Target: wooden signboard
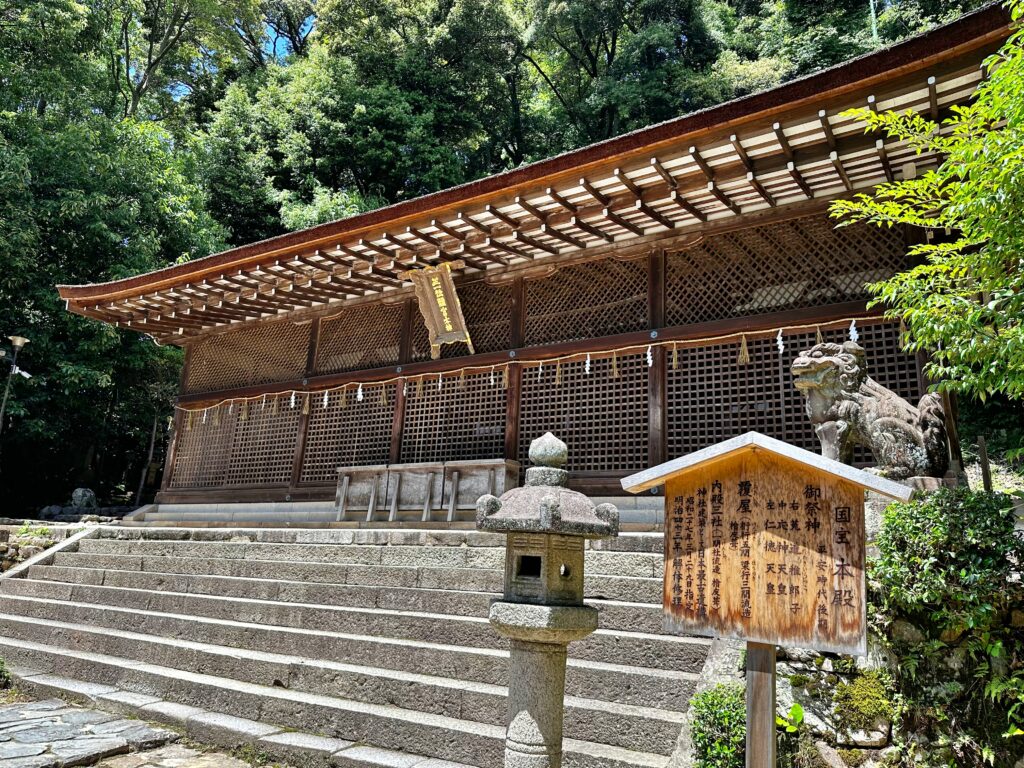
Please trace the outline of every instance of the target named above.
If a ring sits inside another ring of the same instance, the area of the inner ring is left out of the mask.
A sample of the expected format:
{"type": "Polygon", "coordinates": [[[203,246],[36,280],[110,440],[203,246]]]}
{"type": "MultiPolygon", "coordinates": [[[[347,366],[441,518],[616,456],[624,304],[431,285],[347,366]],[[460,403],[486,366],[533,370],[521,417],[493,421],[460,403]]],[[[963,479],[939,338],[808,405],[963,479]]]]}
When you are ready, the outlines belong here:
{"type": "Polygon", "coordinates": [[[862,487],[794,463],[765,451],[745,451],[666,481],[666,512],[664,605],[669,622],[681,633],[720,636],[773,644],[857,654],[865,653],[865,534],[862,487]]]}
{"type": "Polygon", "coordinates": [[[732,638],[747,641],[747,768],[772,768],[775,764],[775,647],[781,645],[855,654],[866,653],[866,616],[864,490],[870,490],[905,501],[912,489],[757,433],[751,432],[623,479],[623,488],[634,493],[665,485],[665,554],[664,607],[667,626],[680,633],[732,638]]]}
{"type": "Polygon", "coordinates": [[[448,343],[464,342],[468,345],[469,353],[474,355],[474,349],[464,317],[451,273],[452,266],[461,262],[453,262],[411,270],[407,273],[412,279],[419,309],[427,327],[433,360],[439,358],[441,345],[448,343]]]}

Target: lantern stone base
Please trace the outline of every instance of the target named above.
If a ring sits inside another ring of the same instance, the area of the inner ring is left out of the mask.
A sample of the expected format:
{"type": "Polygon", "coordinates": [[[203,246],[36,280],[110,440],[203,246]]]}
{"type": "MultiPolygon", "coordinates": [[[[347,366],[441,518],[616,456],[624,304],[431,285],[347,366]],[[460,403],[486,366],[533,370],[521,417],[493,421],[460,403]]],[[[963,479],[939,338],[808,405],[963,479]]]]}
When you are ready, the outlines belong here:
{"type": "Polygon", "coordinates": [[[512,603],[499,601],[491,604],[490,621],[500,634],[511,639],[509,699],[509,724],[506,737],[505,768],[560,768],[562,755],[563,709],[567,643],[590,635],[598,627],[598,611],[590,606],[548,606],[512,603]]]}

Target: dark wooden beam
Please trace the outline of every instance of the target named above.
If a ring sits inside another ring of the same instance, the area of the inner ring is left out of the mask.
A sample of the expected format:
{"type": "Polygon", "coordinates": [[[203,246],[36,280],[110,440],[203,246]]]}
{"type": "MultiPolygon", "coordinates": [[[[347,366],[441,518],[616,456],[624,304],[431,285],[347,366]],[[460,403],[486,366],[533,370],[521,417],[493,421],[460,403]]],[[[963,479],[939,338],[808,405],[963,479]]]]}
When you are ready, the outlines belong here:
{"type": "Polygon", "coordinates": [[[695,146],[690,146],[688,151],[691,158],[709,182],[714,181],[715,177],[715,173],[701,155],[699,149],[695,146]]]}
{"type": "Polygon", "coordinates": [[[458,220],[467,224],[481,233],[489,237],[492,231],[491,227],[483,224],[463,212],[459,212],[456,214],[458,220]]]}
{"type": "Polygon", "coordinates": [[[501,211],[495,206],[488,204],[484,206],[484,211],[488,214],[496,218],[508,226],[514,231],[520,227],[520,222],[507,214],[501,211]]]}
{"type": "Polygon", "coordinates": [[[518,196],[513,200],[518,206],[542,223],[546,221],[548,215],[526,200],[526,197],[518,196]]]}
{"type": "Polygon", "coordinates": [[[389,463],[398,464],[401,460],[401,446],[404,427],[405,404],[406,400],[405,393],[405,385],[408,379],[402,378],[397,381],[395,386],[396,390],[395,403],[393,414],[389,452],[389,463]]]}
{"type": "Polygon", "coordinates": [[[677,188],[677,183],[675,179],[667,169],[662,164],[657,157],[652,157],[649,162],[651,166],[658,174],[669,188],[673,189],[677,188]]]}
{"type": "Polygon", "coordinates": [[[506,407],[504,445],[504,456],[506,460],[519,461],[520,416],[520,406],[522,387],[522,370],[520,366],[512,363],[505,363],[508,367],[508,385],[506,393],[506,407]]]}
{"type": "Polygon", "coordinates": [[[780,145],[782,153],[787,160],[794,160],[794,152],[782,127],[781,123],[775,122],[772,126],[773,133],[775,134],[776,138],[780,145]]]}
{"type": "Polygon", "coordinates": [[[579,184],[593,199],[603,206],[609,205],[611,201],[610,197],[596,189],[586,178],[581,178],[579,184]]]}
{"type": "Polygon", "coordinates": [[[441,248],[442,244],[441,241],[431,235],[429,235],[414,227],[408,226],[406,228],[406,232],[416,239],[435,248],[441,248]]]}
{"type": "Polygon", "coordinates": [[[431,219],[431,226],[437,229],[452,238],[460,242],[464,242],[467,238],[466,234],[460,231],[450,227],[438,219],[431,219]]]}
{"type": "Polygon", "coordinates": [[[674,190],[671,194],[670,199],[673,203],[679,207],[687,213],[701,222],[707,222],[707,215],[703,212],[695,205],[689,202],[678,190],[674,190]]]}
{"type": "Polygon", "coordinates": [[[806,197],[811,200],[814,196],[813,191],[795,164],[791,162],[788,165],[787,169],[789,174],[792,179],[798,186],[806,197]]]}
{"type": "Polygon", "coordinates": [[[635,208],[645,216],[656,223],[660,224],[668,229],[675,229],[676,222],[651,207],[641,200],[636,200],[635,208]]]}
{"type": "Polygon", "coordinates": [[[882,166],[883,171],[888,182],[894,182],[894,176],[885,146],[884,139],[878,139],[875,145],[876,151],[882,166]]]}
{"type": "Polygon", "coordinates": [[[545,191],[546,195],[568,212],[572,213],[576,213],[579,209],[577,205],[571,202],[552,187],[547,187],[545,191]]]}
{"type": "Polygon", "coordinates": [[[614,236],[607,232],[573,215],[570,220],[570,225],[586,233],[604,240],[609,243],[614,242],[614,236]]]}
{"type": "Polygon", "coordinates": [[[830,159],[834,169],[839,176],[843,184],[847,191],[852,191],[853,187],[852,183],[837,152],[834,151],[830,153],[830,159]]]}
{"type": "Polygon", "coordinates": [[[707,187],[709,193],[713,196],[724,206],[738,216],[742,213],[740,206],[731,199],[717,184],[709,181],[707,187]]]}
{"type": "Polygon", "coordinates": [[[587,243],[580,239],[572,236],[547,224],[541,224],[541,232],[548,236],[559,240],[573,246],[581,249],[586,248],[587,243]]]}
{"type": "Polygon", "coordinates": [[[498,240],[492,237],[485,238],[484,245],[487,247],[491,247],[509,254],[516,257],[528,260],[534,259],[532,255],[513,246],[498,240]]]}
{"type": "Polygon", "coordinates": [[[513,234],[514,239],[518,242],[528,246],[548,253],[556,256],[559,252],[557,247],[542,242],[526,235],[516,230],[513,234]]]}
{"type": "Polygon", "coordinates": [[[748,173],[753,171],[753,164],[740,139],[735,133],[730,136],[730,143],[741,164],[748,173]]]}
{"type": "Polygon", "coordinates": [[[621,184],[632,194],[638,198],[642,197],[643,192],[628,176],[624,170],[620,168],[615,168],[612,172],[613,177],[621,184]]]}
{"type": "Polygon", "coordinates": [[[827,146],[832,150],[835,150],[837,143],[835,135],[832,128],[831,123],[826,110],[822,109],[818,111],[818,118],[822,128],[826,141],[827,146]]]}
{"type": "Polygon", "coordinates": [[[747,178],[748,183],[770,207],[775,207],[776,203],[774,199],[753,173],[748,173],[747,178]]]}
{"type": "Polygon", "coordinates": [[[609,221],[637,235],[643,235],[645,231],[641,227],[627,220],[609,208],[604,208],[601,214],[609,221]]]}

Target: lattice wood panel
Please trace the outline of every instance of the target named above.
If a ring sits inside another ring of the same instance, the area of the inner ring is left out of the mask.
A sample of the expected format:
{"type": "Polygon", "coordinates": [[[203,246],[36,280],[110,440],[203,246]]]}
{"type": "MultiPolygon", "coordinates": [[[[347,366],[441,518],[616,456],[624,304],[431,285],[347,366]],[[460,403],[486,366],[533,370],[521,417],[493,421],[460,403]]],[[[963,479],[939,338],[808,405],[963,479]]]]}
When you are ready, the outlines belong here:
{"type": "Polygon", "coordinates": [[[355,387],[349,387],[343,408],[340,391],[330,393],[327,407],[323,407],[323,395],[315,396],[311,404],[300,482],[306,484],[334,484],[337,479],[336,469],[340,466],[387,464],[389,458],[396,389],[394,384],[384,385],[385,401],[381,401],[381,386],[365,387],[363,402],[358,402],[355,387]]]}
{"type": "Polygon", "coordinates": [[[891,275],[904,266],[906,249],[901,231],[862,224],[837,230],[827,217],[818,215],[712,236],[696,247],[666,256],[666,324],[670,326],[691,324],[725,318],[751,316],[799,308],[820,306],[866,298],[865,284],[891,275]]]}
{"type": "Polygon", "coordinates": [[[437,377],[425,379],[419,394],[415,381],[409,381],[407,388],[401,450],[401,463],[503,458],[507,389],[502,387],[502,370],[468,374],[462,379],[455,375],[442,379],[439,390],[437,377]]]}
{"type": "Polygon", "coordinates": [[[202,489],[222,486],[230,456],[235,424],[234,417],[214,420],[209,412],[204,422],[202,414],[196,413],[189,418],[188,414],[183,415],[179,429],[175,436],[175,448],[174,461],[169,487],[174,489],[189,488],[202,489]]]}
{"type": "MultiPolygon", "coordinates": [[[[458,287],[460,302],[476,353],[482,353],[508,349],[511,344],[512,290],[509,285],[491,286],[481,280],[458,287]]],[[[430,352],[428,332],[418,308],[414,310],[413,327],[412,357],[414,361],[430,360],[430,352]]],[[[452,358],[470,354],[467,345],[460,343],[443,345],[441,353],[442,358],[452,358]]]]}
{"type": "Polygon", "coordinates": [[[243,420],[241,405],[235,404],[233,408],[237,420],[225,482],[227,486],[251,485],[268,486],[290,484],[295,454],[301,410],[301,397],[297,397],[293,408],[289,397],[283,396],[278,399],[278,406],[275,410],[272,402],[254,401],[248,405],[243,420]]]}
{"type": "MultiPolygon", "coordinates": [[[[673,370],[669,351],[667,422],[668,456],[674,458],[751,430],[755,430],[816,452],[821,448],[806,416],[802,397],[793,385],[790,367],[798,353],[815,345],[815,333],[784,334],[786,350],[780,357],[774,339],[748,340],[750,364],[737,364],[739,342],[678,349],[678,369],[673,370]]],[[[887,322],[860,327],[860,344],[865,348],[870,375],[882,384],[916,404],[921,395],[916,358],[899,351],[899,325],[887,322]]],[[[823,331],[825,341],[840,342],[847,338],[847,330],[823,331]]],[[[866,460],[868,456],[861,451],[856,458],[866,460]]]]}
{"type": "Polygon", "coordinates": [[[547,279],[527,281],[526,286],[526,311],[525,345],[535,345],[598,337],[641,330],[648,326],[647,261],[643,259],[623,262],[612,258],[565,268],[547,279]]]}
{"type": "Polygon", "coordinates": [[[624,473],[644,468],[648,465],[648,368],[645,354],[618,357],[617,363],[619,378],[614,378],[612,359],[592,359],[590,373],[586,374],[584,361],[561,364],[562,383],[555,386],[555,365],[545,365],[542,371],[530,367],[523,371],[520,410],[520,431],[519,460],[527,467],[530,441],[550,430],[569,446],[568,470],[575,472],[607,472],[624,473]]]}
{"type": "Polygon", "coordinates": [[[199,341],[193,346],[185,389],[189,393],[213,391],[259,385],[301,378],[304,372],[307,358],[311,324],[298,325],[287,321],[279,321],[214,335],[199,341]]]}
{"type": "Polygon", "coordinates": [[[318,339],[315,369],[318,374],[324,374],[388,366],[398,363],[404,310],[401,304],[372,303],[359,305],[342,310],[341,314],[322,321],[318,339]]]}
{"type": "Polygon", "coordinates": [[[177,439],[174,468],[170,484],[171,488],[215,488],[249,486],[281,486],[290,482],[296,444],[301,403],[297,398],[295,407],[291,407],[288,397],[280,397],[275,413],[272,400],[251,402],[244,406],[240,403],[218,406],[216,416],[212,409],[206,412],[205,419],[202,412],[194,413],[190,419],[186,416],[177,439]]]}

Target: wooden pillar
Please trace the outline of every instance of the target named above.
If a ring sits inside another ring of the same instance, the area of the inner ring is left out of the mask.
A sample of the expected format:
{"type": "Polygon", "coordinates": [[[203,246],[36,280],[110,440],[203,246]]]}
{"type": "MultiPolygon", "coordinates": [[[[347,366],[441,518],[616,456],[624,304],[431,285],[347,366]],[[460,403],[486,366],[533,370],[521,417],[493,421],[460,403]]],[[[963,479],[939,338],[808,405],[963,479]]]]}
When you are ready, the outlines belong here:
{"type": "Polygon", "coordinates": [[[525,335],[526,303],[526,287],[524,279],[520,277],[515,279],[512,285],[510,342],[510,348],[515,349],[523,346],[525,335]]]}
{"type": "Polygon", "coordinates": [[[522,370],[519,365],[508,363],[508,386],[507,391],[505,436],[504,447],[504,459],[509,460],[518,460],[518,450],[520,426],[520,410],[522,370]]]}
{"type": "Polygon", "coordinates": [[[168,441],[168,445],[164,457],[164,468],[160,488],[161,492],[168,490],[173,476],[175,456],[177,449],[179,436],[184,422],[185,414],[181,411],[175,409],[171,427],[171,435],[168,441]]]}
{"type": "MultiPolygon", "coordinates": [[[[299,394],[301,410],[297,427],[297,437],[289,486],[289,496],[296,489],[300,481],[305,452],[310,414],[314,406],[309,393],[305,391],[299,394]]],[[[311,323],[309,343],[307,349],[307,358],[302,383],[304,388],[307,384],[308,380],[315,372],[321,322],[321,318],[316,318],[311,323]]]]}
{"type": "Polygon", "coordinates": [[[391,436],[389,456],[389,463],[398,464],[401,460],[401,444],[404,425],[405,398],[405,388],[407,379],[402,378],[397,381],[391,436]]]}
{"type": "Polygon", "coordinates": [[[652,251],[648,259],[648,315],[649,329],[659,329],[665,326],[665,281],[666,267],[664,250],[659,248],[652,251]]]}
{"type": "Polygon", "coordinates": [[[648,465],[657,465],[667,460],[667,356],[665,347],[653,347],[652,352],[653,364],[648,370],[649,378],[648,384],[649,394],[648,401],[649,429],[648,452],[648,465]]]}
{"type": "Polygon", "coordinates": [[[412,345],[414,326],[416,319],[417,308],[414,298],[404,302],[401,323],[399,358],[399,364],[408,364],[412,359],[414,350],[412,345]]]}
{"type": "Polygon", "coordinates": [[[746,768],[776,768],[776,647],[770,644],[746,642],[746,702],[747,722],[746,745],[746,768]]]}

